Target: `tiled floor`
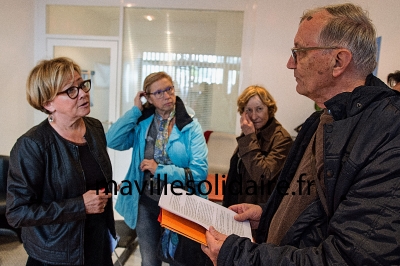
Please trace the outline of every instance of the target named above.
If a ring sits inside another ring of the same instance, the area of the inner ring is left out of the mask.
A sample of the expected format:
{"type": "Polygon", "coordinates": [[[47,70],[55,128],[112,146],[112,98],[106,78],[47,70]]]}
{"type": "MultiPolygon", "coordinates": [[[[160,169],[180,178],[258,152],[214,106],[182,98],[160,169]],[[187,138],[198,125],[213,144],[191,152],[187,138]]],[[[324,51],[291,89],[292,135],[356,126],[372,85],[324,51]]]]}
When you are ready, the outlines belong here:
{"type": "MultiPolygon", "coordinates": [[[[127,266],[140,266],[141,264],[141,258],[139,248],[138,246],[129,258],[125,263],[124,265],[127,266]]],[[[123,251],[123,249],[121,248],[117,248],[116,251],[116,252],[120,256],[123,251]]],[[[118,265],[118,263],[116,263],[117,259],[116,255],[114,253],[113,255],[113,263],[114,261],[115,265],[118,265]]]]}
{"type": "MultiPolygon", "coordinates": [[[[140,248],[138,245],[127,261],[125,262],[125,266],[141,266],[141,261],[140,248]]],[[[117,220],[121,220],[124,218],[115,211],[114,212],[114,219],[117,220]]],[[[123,252],[123,248],[116,248],[116,251],[119,257],[122,252],[123,252]]],[[[114,253],[113,256],[113,262],[114,262],[116,266],[118,266],[118,263],[116,263],[117,259],[117,258],[114,253]]],[[[162,266],[167,266],[170,264],[164,263],[163,262],[162,266]]],[[[116,201],[114,198],[114,202],[116,201]]]]}
{"type": "MultiPolygon", "coordinates": [[[[0,235],[0,265],[9,266],[21,266],[25,265],[27,260],[28,256],[22,244],[18,240],[17,238],[11,235],[0,235]]],[[[141,263],[140,249],[138,245],[137,247],[125,263],[124,266],[140,266],[141,263]]],[[[117,256],[113,253],[113,261],[115,266],[119,266],[117,260],[117,256]]],[[[123,252],[123,248],[117,248],[116,252],[119,256],[123,252]]],[[[166,266],[169,264],[163,263],[162,266],[166,266]]]]}

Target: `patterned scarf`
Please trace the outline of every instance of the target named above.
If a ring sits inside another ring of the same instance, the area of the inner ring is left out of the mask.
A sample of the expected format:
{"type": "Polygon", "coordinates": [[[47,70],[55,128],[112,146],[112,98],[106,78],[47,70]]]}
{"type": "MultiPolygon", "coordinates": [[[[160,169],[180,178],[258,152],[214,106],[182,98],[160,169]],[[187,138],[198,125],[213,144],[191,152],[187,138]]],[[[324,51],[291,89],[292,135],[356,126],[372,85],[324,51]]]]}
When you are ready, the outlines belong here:
{"type": "Polygon", "coordinates": [[[169,119],[163,119],[162,116],[157,113],[155,113],[155,117],[158,122],[159,126],[159,128],[155,142],[154,151],[154,159],[158,164],[162,164],[167,165],[172,164],[171,160],[170,160],[168,155],[166,152],[166,147],[168,140],[168,128],[171,120],[174,118],[175,114],[175,108],[170,114],[168,118],[169,119]]]}

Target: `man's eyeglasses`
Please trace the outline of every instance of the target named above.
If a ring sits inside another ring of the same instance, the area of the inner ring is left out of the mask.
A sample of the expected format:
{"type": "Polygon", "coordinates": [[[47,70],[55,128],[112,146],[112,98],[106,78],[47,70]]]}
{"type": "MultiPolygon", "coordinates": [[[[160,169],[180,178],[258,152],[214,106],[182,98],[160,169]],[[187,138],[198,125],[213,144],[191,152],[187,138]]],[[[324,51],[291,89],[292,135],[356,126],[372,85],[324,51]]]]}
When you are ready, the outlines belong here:
{"type": "Polygon", "coordinates": [[[59,95],[65,93],[72,99],[74,99],[78,97],[79,93],[79,89],[81,89],[86,93],[90,91],[91,87],[91,79],[83,81],[79,86],[73,86],[61,92],[57,93],[57,95],[59,95]]]}
{"type": "Polygon", "coordinates": [[[152,93],[147,93],[145,94],[153,95],[158,99],[159,99],[163,98],[164,94],[164,92],[166,92],[170,95],[173,95],[174,93],[174,86],[170,86],[168,87],[163,90],[158,90],[152,93]]]}
{"type": "Polygon", "coordinates": [[[333,47],[313,47],[295,48],[291,48],[292,57],[293,57],[295,63],[297,63],[297,54],[298,52],[314,50],[318,50],[333,49],[337,49],[341,47],[331,46],[333,47]]]}

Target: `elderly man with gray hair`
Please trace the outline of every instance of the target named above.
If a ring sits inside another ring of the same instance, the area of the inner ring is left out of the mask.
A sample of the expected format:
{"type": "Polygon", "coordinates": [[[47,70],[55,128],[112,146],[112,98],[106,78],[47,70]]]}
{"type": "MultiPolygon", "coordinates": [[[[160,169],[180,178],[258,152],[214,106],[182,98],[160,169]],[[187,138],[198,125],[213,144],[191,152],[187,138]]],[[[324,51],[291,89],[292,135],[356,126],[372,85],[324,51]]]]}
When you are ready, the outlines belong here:
{"type": "Polygon", "coordinates": [[[297,83],[296,92],[315,101],[322,110],[314,113],[306,120],[294,143],[278,181],[287,186],[277,186],[265,206],[242,204],[229,207],[237,213],[235,220],[250,220],[253,229],[257,229],[256,244],[249,239],[241,238],[235,235],[226,236],[218,232],[212,227],[206,232],[207,246],[202,246],[203,251],[211,258],[215,265],[400,265],[400,122],[400,97],[383,82],[371,74],[376,66],[376,33],[373,25],[363,9],[358,6],[349,3],[322,7],[305,12],[301,19],[287,67],[293,70],[297,83]],[[315,184],[310,187],[304,184],[315,184]]]}

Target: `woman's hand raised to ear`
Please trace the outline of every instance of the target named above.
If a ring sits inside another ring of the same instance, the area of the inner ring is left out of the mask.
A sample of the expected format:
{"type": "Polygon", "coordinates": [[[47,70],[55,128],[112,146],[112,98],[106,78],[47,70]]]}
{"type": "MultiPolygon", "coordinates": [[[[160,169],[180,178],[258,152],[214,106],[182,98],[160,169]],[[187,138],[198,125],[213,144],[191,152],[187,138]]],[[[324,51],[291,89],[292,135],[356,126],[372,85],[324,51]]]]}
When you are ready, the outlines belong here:
{"type": "Polygon", "coordinates": [[[139,91],[136,95],[134,99],[134,106],[137,106],[142,112],[143,110],[143,106],[142,102],[140,98],[143,96],[145,96],[145,92],[143,91],[139,91]]]}

